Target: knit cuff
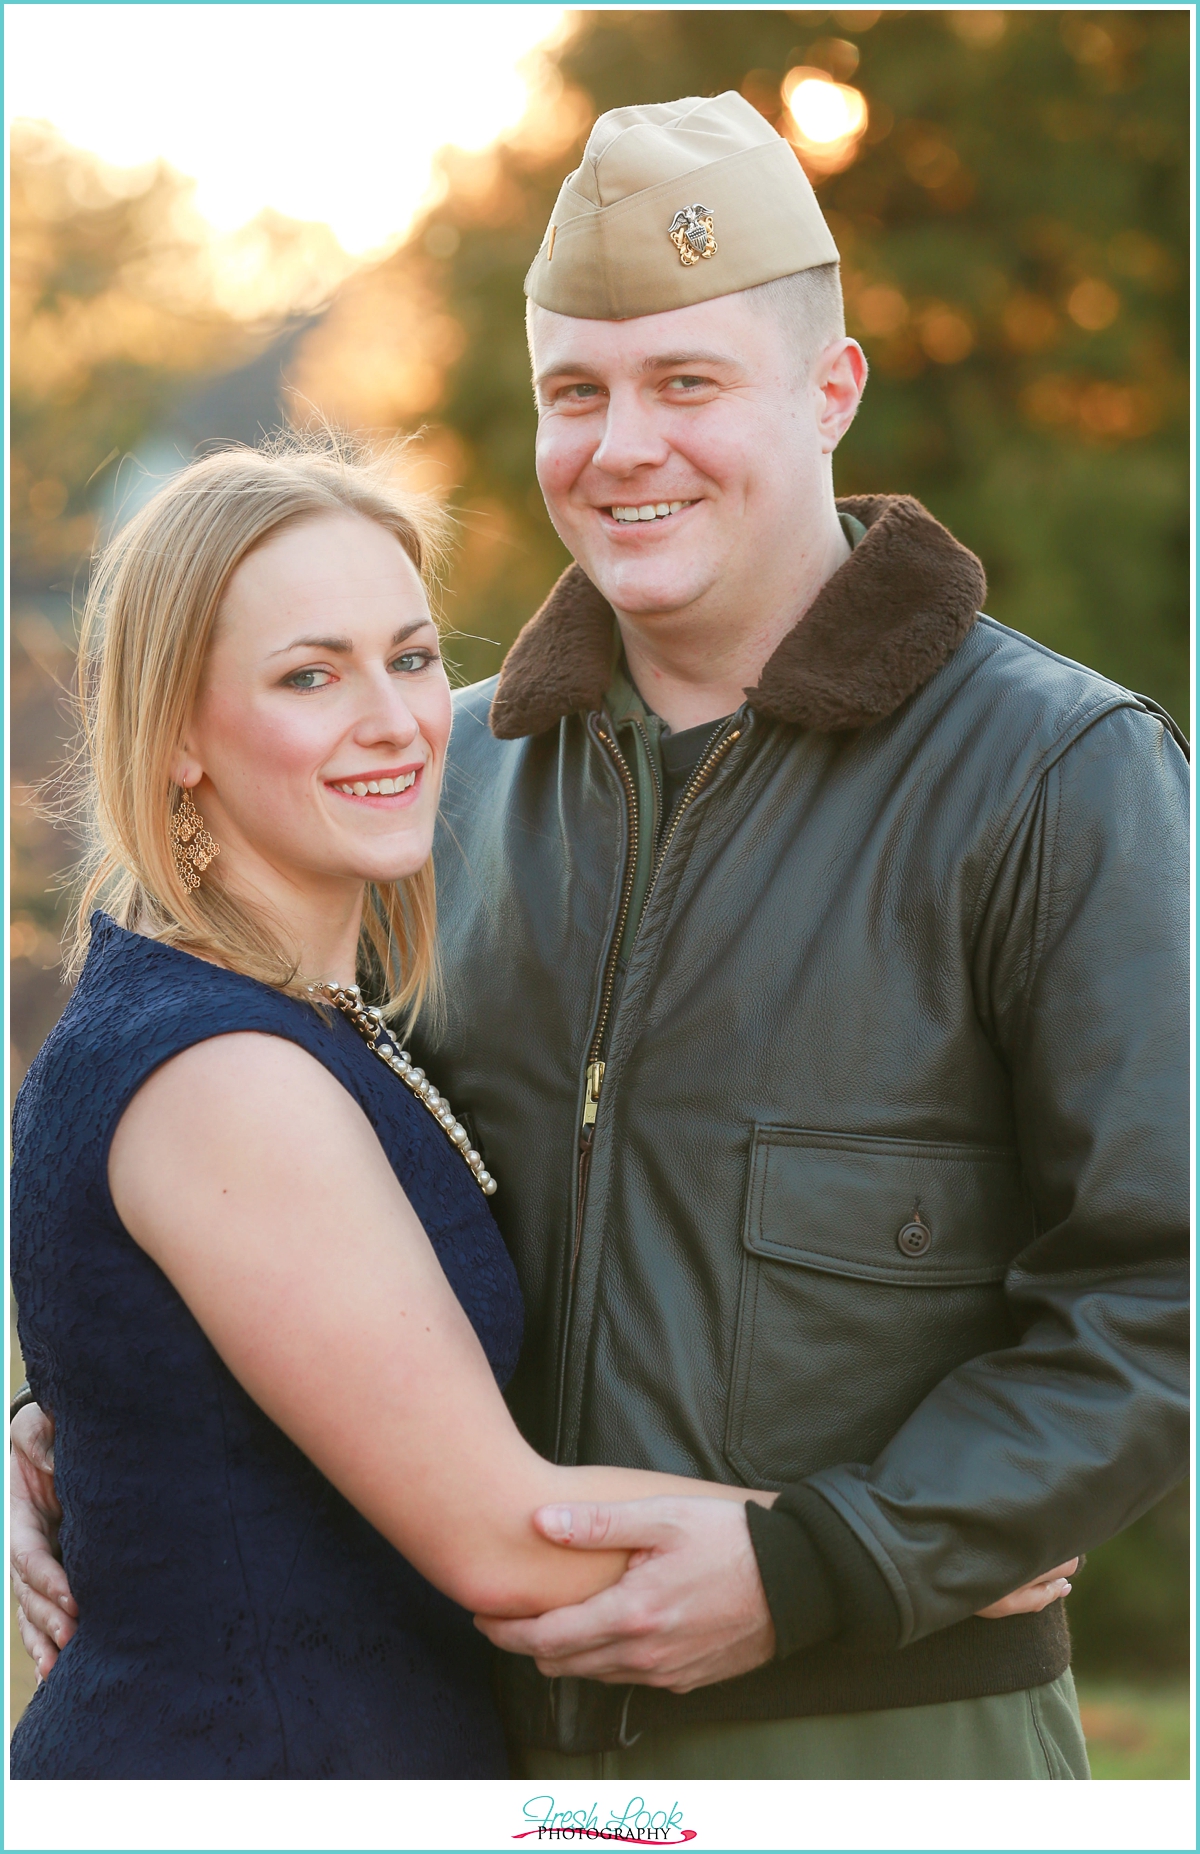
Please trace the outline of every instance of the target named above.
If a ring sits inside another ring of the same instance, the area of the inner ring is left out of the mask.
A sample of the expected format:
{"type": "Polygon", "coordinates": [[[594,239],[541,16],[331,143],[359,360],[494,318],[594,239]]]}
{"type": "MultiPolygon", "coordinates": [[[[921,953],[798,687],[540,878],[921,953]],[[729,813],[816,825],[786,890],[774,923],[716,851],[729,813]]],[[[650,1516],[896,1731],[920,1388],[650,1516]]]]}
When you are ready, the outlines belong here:
{"type": "Polygon", "coordinates": [[[843,1646],[880,1651],[897,1647],[901,1620],[885,1578],[854,1532],[819,1494],[803,1483],[783,1490],[771,1509],[747,1502],[748,1525],[776,1634],[776,1655],[782,1658],[836,1637],[843,1646]]]}
{"type": "Polygon", "coordinates": [[[831,1638],[837,1633],[840,1621],[834,1584],[803,1523],[791,1514],[750,1501],[745,1505],[750,1534],[775,1631],[777,1658],[782,1658],[831,1638]]]}

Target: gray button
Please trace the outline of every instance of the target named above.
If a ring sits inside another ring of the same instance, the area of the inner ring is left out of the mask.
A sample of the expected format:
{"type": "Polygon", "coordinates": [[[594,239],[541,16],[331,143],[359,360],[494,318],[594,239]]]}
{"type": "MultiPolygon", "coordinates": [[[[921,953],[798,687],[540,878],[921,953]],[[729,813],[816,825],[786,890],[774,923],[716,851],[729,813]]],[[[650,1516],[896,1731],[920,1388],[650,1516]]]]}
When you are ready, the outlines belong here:
{"type": "Polygon", "coordinates": [[[902,1253],[913,1258],[924,1255],[931,1246],[933,1232],[917,1217],[903,1226],[897,1234],[896,1242],[902,1253]]]}

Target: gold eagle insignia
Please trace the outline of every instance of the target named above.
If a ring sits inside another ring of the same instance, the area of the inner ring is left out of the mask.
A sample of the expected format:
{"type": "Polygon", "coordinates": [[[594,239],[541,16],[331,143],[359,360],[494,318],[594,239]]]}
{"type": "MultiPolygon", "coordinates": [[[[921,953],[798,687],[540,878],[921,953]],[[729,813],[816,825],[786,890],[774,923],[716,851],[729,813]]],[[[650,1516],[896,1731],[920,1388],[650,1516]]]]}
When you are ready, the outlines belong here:
{"type": "Polygon", "coordinates": [[[717,251],[711,209],[699,204],[693,204],[676,212],[669,228],[669,235],[679,254],[681,263],[685,266],[693,265],[702,259],[711,258],[717,251]]]}

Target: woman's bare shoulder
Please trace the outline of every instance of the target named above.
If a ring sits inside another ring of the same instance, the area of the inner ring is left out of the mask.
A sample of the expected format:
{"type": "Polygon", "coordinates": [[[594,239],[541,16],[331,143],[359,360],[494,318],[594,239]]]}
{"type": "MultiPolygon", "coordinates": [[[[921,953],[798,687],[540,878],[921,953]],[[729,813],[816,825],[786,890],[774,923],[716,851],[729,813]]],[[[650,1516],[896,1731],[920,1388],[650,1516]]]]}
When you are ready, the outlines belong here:
{"type": "Polygon", "coordinates": [[[155,1140],[172,1128],[177,1135],[184,1118],[194,1137],[239,1146],[249,1139],[265,1139],[287,1129],[289,1147],[304,1124],[328,1137],[333,1127],[367,1122],[358,1105],[337,1077],[310,1051],[284,1035],[256,1030],[238,1030],[208,1036],[175,1053],[149,1075],[127,1105],[113,1140],[113,1153],[118,1162],[123,1150],[155,1140]]]}
{"type": "Polygon", "coordinates": [[[317,1058],[284,1037],[254,1032],[234,1032],[201,1040],[164,1062],[134,1095],[118,1123],[109,1153],[107,1186],[124,1227],[177,1281],[173,1265],[182,1255],[221,1254],[227,1245],[217,1232],[247,1244],[286,1245],[299,1223],[323,1203],[337,1178],[337,1211],[352,1216],[363,1191],[389,1201],[403,1196],[367,1116],[352,1095],[317,1058]]]}
{"type": "Polygon", "coordinates": [[[230,1029],[202,1037],[168,1057],[143,1084],[142,1093],[157,1086],[168,1090],[183,1085],[208,1090],[233,1085],[294,1085],[307,1080],[313,1087],[323,1084],[338,1091],[345,1091],[324,1063],[298,1041],[279,1031],[259,1029],[230,1029]]]}

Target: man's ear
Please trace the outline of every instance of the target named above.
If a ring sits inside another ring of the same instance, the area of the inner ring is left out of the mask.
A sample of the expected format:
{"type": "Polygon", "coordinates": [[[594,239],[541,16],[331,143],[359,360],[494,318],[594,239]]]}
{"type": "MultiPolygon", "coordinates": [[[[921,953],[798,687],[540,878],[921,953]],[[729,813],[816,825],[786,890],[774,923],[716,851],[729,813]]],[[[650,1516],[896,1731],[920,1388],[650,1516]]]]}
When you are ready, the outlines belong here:
{"type": "Polygon", "coordinates": [[[824,350],[818,359],[814,372],[814,387],[818,397],[818,427],[824,454],[832,453],[852,422],[864,391],[868,373],[866,357],[856,340],[843,336],[824,350]]]}

